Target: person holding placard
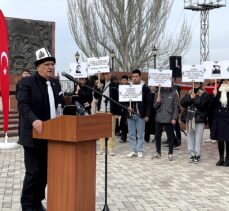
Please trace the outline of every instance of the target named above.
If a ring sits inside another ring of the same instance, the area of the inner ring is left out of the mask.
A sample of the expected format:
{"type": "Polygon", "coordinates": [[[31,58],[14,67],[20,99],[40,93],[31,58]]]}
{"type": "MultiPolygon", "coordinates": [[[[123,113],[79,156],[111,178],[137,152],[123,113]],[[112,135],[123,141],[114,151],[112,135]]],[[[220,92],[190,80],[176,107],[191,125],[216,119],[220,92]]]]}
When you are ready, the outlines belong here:
{"type": "MultiPolygon", "coordinates": [[[[111,102],[106,102],[106,99],[97,93],[95,91],[94,95],[95,99],[99,100],[98,101],[97,106],[98,112],[108,112],[112,113],[112,137],[109,137],[108,144],[108,149],[110,153],[111,157],[115,155],[114,149],[115,147],[115,132],[116,118],[119,114],[120,116],[121,109],[115,104],[111,102]]],[[[100,80],[97,80],[95,85],[95,89],[100,92],[104,95],[109,97],[116,101],[118,101],[118,83],[116,82],[111,82],[111,73],[109,72],[107,73],[102,73],[104,80],[98,81],[100,80]]],[[[105,147],[105,141],[104,137],[99,139],[100,148],[100,152],[97,153],[101,155],[104,151],[105,147]]]]}
{"type": "Polygon", "coordinates": [[[229,101],[228,103],[229,95],[229,79],[225,79],[220,82],[219,89],[215,88],[213,92],[214,97],[212,100],[212,106],[214,110],[212,128],[211,127],[212,133],[212,137],[213,139],[218,141],[218,148],[220,160],[216,163],[216,166],[229,166],[229,131],[228,133],[229,125],[229,101]],[[224,161],[224,149],[226,145],[226,156],[224,161]]]}
{"type": "Polygon", "coordinates": [[[158,89],[161,90],[157,92],[155,98],[153,107],[154,107],[156,111],[156,115],[155,119],[156,123],[155,137],[156,141],[156,154],[151,158],[160,158],[161,156],[161,138],[163,130],[163,128],[165,128],[169,145],[169,149],[168,156],[169,161],[173,161],[173,155],[174,135],[174,131],[173,126],[175,125],[178,118],[179,112],[179,103],[178,96],[176,92],[173,88],[169,87],[163,87],[158,89]]]}
{"type": "MultiPolygon", "coordinates": [[[[120,143],[125,143],[127,140],[128,127],[127,118],[125,114],[125,110],[123,109],[122,108],[121,113],[120,126],[121,134],[121,138],[120,143]]],[[[128,77],[127,75],[123,75],[121,76],[120,85],[127,85],[129,84],[128,77]]]]}
{"type": "Polygon", "coordinates": [[[198,163],[200,162],[201,154],[201,147],[203,139],[203,135],[205,124],[207,123],[208,107],[208,106],[210,102],[210,98],[208,94],[202,89],[202,83],[200,82],[196,82],[194,83],[193,84],[193,89],[188,92],[181,100],[181,102],[180,100],[181,106],[185,108],[185,120],[187,132],[187,136],[188,150],[191,156],[190,158],[190,162],[198,163]]]}
{"type": "MultiPolygon", "coordinates": [[[[132,152],[131,152],[126,156],[129,157],[134,157],[143,158],[144,133],[145,127],[145,122],[149,121],[149,117],[151,110],[151,105],[152,101],[151,92],[149,88],[146,84],[142,84],[142,101],[134,102],[131,103],[131,107],[129,107],[129,112],[127,111],[126,110],[126,115],[128,116],[127,120],[128,124],[128,128],[131,146],[132,152]],[[137,133],[137,141],[136,138],[136,131],[137,133]],[[131,112],[135,112],[131,114],[130,116],[130,112],[131,112]]],[[[132,71],[132,81],[133,85],[136,85],[141,83],[141,71],[138,69],[136,69],[132,71]]]]}
{"type": "Polygon", "coordinates": [[[88,78],[80,78],[79,81],[80,84],[76,84],[75,89],[74,95],[72,97],[71,102],[74,106],[76,101],[80,102],[79,103],[85,110],[88,114],[91,114],[91,105],[93,98],[92,91],[86,87],[84,86],[87,85],[88,85],[88,78]]]}

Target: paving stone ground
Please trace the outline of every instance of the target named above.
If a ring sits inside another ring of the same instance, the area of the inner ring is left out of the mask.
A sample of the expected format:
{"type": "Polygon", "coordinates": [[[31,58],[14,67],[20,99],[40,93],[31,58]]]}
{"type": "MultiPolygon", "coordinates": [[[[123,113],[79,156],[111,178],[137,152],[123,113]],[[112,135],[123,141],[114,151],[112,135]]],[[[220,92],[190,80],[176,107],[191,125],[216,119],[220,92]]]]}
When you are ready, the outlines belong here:
{"type": "MultiPolygon", "coordinates": [[[[188,163],[189,156],[187,153],[187,147],[185,137],[183,134],[181,149],[174,151],[174,161],[168,161],[167,155],[168,147],[162,146],[162,159],[151,159],[152,154],[155,153],[155,144],[151,143],[145,144],[144,158],[127,158],[125,155],[129,153],[130,143],[118,144],[116,150],[117,154],[113,157],[109,156],[108,195],[108,205],[111,211],[143,211],[160,210],[176,211],[180,210],[189,211],[204,211],[208,210],[221,211],[225,211],[229,210],[229,168],[225,167],[216,167],[215,164],[218,158],[217,143],[203,143],[202,152],[202,161],[198,164],[188,163]]],[[[11,150],[0,150],[0,211],[20,211],[20,197],[22,184],[24,176],[23,149],[21,147],[11,150]]],[[[104,155],[97,155],[97,175],[96,210],[102,210],[104,205],[104,155]]],[[[206,129],[204,136],[204,140],[208,138],[210,132],[206,129]]],[[[18,138],[14,138],[12,141],[16,142],[18,138]]]]}

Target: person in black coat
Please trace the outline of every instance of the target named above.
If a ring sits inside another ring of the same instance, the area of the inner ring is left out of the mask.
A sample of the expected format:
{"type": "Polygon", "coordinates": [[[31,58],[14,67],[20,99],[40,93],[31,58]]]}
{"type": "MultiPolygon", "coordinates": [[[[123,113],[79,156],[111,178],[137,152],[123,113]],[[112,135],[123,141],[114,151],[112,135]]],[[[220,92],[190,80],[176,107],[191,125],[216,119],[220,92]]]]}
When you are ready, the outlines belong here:
{"type": "MultiPolygon", "coordinates": [[[[120,143],[125,143],[127,140],[128,128],[127,117],[126,117],[124,108],[122,108],[121,111],[120,127],[121,133],[121,138],[120,143]]],[[[121,76],[120,85],[127,85],[129,84],[128,77],[127,75],[123,75],[121,76]]]]}
{"type": "MultiPolygon", "coordinates": [[[[145,142],[149,143],[150,139],[150,135],[152,134],[155,135],[155,122],[156,110],[153,108],[152,107],[149,117],[149,121],[145,123],[145,132],[144,136],[145,142]]],[[[154,102],[155,93],[157,92],[157,87],[151,87],[151,92],[152,102],[154,102]]],[[[154,143],[155,139],[155,137],[153,140],[154,143]]]]}
{"type": "Polygon", "coordinates": [[[213,121],[211,129],[212,140],[213,139],[218,141],[218,148],[220,160],[216,163],[216,166],[229,166],[229,131],[228,133],[229,125],[229,105],[228,101],[229,97],[229,79],[225,79],[221,81],[218,89],[214,89],[213,93],[214,97],[212,99],[213,117],[213,121]],[[226,156],[224,161],[224,150],[226,144],[226,156]]]}
{"type": "Polygon", "coordinates": [[[182,107],[186,108],[185,109],[186,114],[184,118],[183,122],[186,122],[188,150],[191,156],[190,158],[190,162],[200,163],[201,153],[201,147],[203,139],[203,136],[205,125],[207,122],[207,118],[208,106],[210,102],[210,98],[208,94],[202,89],[202,83],[198,82],[194,82],[194,89],[189,91],[181,100],[180,102],[182,107]]]}
{"type": "Polygon", "coordinates": [[[88,79],[86,78],[80,78],[79,81],[80,84],[78,84],[76,85],[76,89],[74,95],[72,97],[71,102],[74,106],[75,104],[75,102],[78,101],[81,106],[85,109],[88,114],[91,114],[91,105],[93,98],[92,91],[85,86],[85,84],[88,85],[88,79]]]}
{"type": "MultiPolygon", "coordinates": [[[[207,142],[214,142],[212,143],[218,142],[212,138],[212,129],[211,131],[213,120],[213,111],[214,109],[212,104],[213,103],[211,103],[210,102],[208,109],[208,125],[210,130],[210,134],[209,139],[205,140],[207,142]]],[[[207,84],[207,86],[211,86],[213,89],[213,91],[216,86],[217,88],[219,84],[216,80],[217,83],[215,85],[215,80],[211,80],[211,82],[207,84]]],[[[212,102],[212,101],[214,97],[214,94],[212,93],[210,94],[209,94],[211,101],[212,102]]]]}
{"type": "Polygon", "coordinates": [[[45,189],[47,182],[47,140],[40,140],[32,138],[32,130],[35,129],[38,133],[42,133],[42,122],[55,117],[57,105],[64,102],[60,84],[59,81],[53,78],[56,61],[44,47],[36,52],[37,59],[34,63],[37,69],[36,74],[22,79],[19,88],[18,95],[18,105],[20,117],[19,123],[20,129],[19,144],[23,145],[24,150],[25,176],[23,184],[21,200],[22,211],[42,211],[47,210],[42,206],[42,201],[45,197],[45,189]]]}

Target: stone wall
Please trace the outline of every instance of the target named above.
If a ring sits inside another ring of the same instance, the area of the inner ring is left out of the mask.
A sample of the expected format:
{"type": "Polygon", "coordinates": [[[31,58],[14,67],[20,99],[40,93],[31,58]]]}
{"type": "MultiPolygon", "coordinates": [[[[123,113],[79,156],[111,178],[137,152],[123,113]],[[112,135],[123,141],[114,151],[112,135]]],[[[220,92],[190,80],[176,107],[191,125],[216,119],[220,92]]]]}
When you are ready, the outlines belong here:
{"type": "Polygon", "coordinates": [[[8,29],[9,43],[9,59],[10,63],[9,72],[11,74],[16,74],[21,72],[21,69],[26,68],[32,71],[35,71],[35,68],[33,64],[35,60],[35,51],[42,47],[46,47],[50,51],[52,55],[55,55],[55,22],[40,21],[36,20],[22,19],[7,17],[6,20],[8,29]]]}

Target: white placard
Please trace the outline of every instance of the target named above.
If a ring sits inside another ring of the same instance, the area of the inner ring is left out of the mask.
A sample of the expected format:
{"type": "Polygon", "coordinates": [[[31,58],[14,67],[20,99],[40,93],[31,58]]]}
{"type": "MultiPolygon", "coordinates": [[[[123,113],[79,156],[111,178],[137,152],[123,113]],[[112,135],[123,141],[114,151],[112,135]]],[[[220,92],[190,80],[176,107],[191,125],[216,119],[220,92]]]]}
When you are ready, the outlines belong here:
{"type": "Polygon", "coordinates": [[[88,64],[86,62],[82,63],[78,63],[74,62],[75,63],[70,63],[70,75],[75,78],[87,78],[88,76],[87,72],[88,64]]]}
{"type": "Polygon", "coordinates": [[[148,76],[148,85],[151,86],[169,87],[171,87],[172,83],[172,70],[168,70],[154,69],[149,69],[148,76]]]}
{"type": "Polygon", "coordinates": [[[131,102],[129,101],[133,102],[142,101],[142,85],[119,85],[119,102],[131,102]]]}
{"type": "Polygon", "coordinates": [[[229,79],[229,60],[224,60],[226,61],[218,61],[220,62],[214,61],[207,61],[202,63],[202,65],[204,69],[204,79],[229,79]]]}
{"type": "Polygon", "coordinates": [[[182,82],[204,82],[203,73],[204,75],[204,70],[202,66],[203,65],[183,65],[182,70],[182,82]]]}
{"type": "Polygon", "coordinates": [[[105,56],[107,57],[101,57],[97,58],[97,57],[88,58],[88,73],[89,75],[93,75],[99,73],[105,73],[110,72],[109,61],[109,56],[105,56]]]}

